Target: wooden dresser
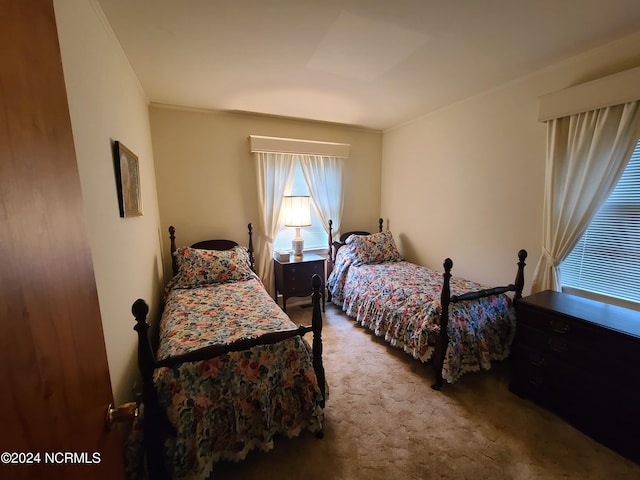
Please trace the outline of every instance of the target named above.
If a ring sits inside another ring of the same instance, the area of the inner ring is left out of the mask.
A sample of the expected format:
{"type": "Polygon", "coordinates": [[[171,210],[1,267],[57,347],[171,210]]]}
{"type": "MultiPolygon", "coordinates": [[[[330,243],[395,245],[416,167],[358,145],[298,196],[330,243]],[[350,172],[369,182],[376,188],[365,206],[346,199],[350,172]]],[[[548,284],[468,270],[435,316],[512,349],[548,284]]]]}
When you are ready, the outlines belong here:
{"type": "Polygon", "coordinates": [[[552,291],[544,291],[517,301],[517,331],[512,350],[513,368],[510,390],[551,410],[594,439],[640,464],[640,312],[610,305],[576,296],[552,291]]]}

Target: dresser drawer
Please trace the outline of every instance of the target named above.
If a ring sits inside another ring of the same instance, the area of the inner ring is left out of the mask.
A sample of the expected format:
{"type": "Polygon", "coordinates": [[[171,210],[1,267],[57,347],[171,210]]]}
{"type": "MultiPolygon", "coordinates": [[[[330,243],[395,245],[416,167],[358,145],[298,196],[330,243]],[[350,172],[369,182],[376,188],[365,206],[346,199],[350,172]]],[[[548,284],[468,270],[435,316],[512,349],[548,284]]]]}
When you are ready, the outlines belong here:
{"type": "Polygon", "coordinates": [[[517,339],[515,344],[529,347],[540,353],[544,352],[545,356],[544,361],[549,362],[549,358],[554,357],[568,363],[574,364],[586,368],[594,368],[598,369],[602,364],[601,354],[595,343],[593,344],[587,344],[583,342],[574,341],[574,336],[565,334],[541,330],[537,328],[533,328],[526,324],[522,323],[518,323],[516,333],[517,339]]]}
{"type": "MultiPolygon", "coordinates": [[[[583,389],[584,382],[589,376],[578,369],[547,352],[538,350],[520,344],[515,346],[512,353],[514,364],[514,378],[522,379],[531,391],[542,391],[550,393],[554,396],[573,396],[573,392],[583,389]]],[[[588,382],[591,383],[592,378],[588,378],[588,382]]]]}
{"type": "Polygon", "coordinates": [[[512,353],[514,375],[509,386],[513,393],[530,400],[558,414],[568,422],[586,434],[630,458],[640,461],[640,413],[637,407],[640,397],[628,391],[626,384],[614,383],[601,376],[592,376],[587,372],[558,361],[544,353],[529,349],[520,345],[516,347],[512,353]]]}
{"type": "Polygon", "coordinates": [[[640,342],[637,338],[587,322],[560,315],[555,315],[529,308],[520,306],[517,313],[517,329],[522,331],[518,336],[520,341],[552,351],[556,354],[568,358],[574,356],[576,362],[586,362],[591,365],[595,362],[605,370],[615,365],[618,370],[624,370],[624,364],[629,368],[633,365],[640,365],[640,342]]]}
{"type": "Polygon", "coordinates": [[[583,370],[561,360],[549,353],[524,346],[520,344],[515,346],[512,355],[514,364],[511,390],[519,395],[533,400],[573,421],[586,421],[593,414],[593,410],[588,401],[592,387],[602,382],[603,378],[598,375],[591,375],[589,371],[583,370]]]}
{"type": "Polygon", "coordinates": [[[518,324],[526,325],[548,334],[552,334],[566,337],[586,345],[595,345],[600,343],[602,339],[602,335],[598,328],[590,327],[586,322],[577,322],[559,315],[550,315],[545,312],[540,312],[522,307],[518,309],[518,324]]]}

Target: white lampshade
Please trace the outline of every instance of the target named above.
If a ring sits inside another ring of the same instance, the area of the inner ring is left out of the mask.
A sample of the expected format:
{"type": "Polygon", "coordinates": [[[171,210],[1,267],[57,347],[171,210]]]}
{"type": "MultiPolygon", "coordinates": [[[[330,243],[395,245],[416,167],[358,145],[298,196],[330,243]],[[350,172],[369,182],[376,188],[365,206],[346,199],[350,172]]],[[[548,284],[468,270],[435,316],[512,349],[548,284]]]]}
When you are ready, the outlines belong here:
{"type": "Polygon", "coordinates": [[[300,227],[311,226],[310,205],[310,196],[284,196],[284,224],[288,227],[300,227]]]}
{"type": "Polygon", "coordinates": [[[284,196],[284,204],[285,226],[297,228],[295,237],[292,241],[292,246],[294,258],[301,259],[303,255],[303,240],[300,234],[300,227],[311,226],[310,211],[310,197],[306,196],[284,196]]]}

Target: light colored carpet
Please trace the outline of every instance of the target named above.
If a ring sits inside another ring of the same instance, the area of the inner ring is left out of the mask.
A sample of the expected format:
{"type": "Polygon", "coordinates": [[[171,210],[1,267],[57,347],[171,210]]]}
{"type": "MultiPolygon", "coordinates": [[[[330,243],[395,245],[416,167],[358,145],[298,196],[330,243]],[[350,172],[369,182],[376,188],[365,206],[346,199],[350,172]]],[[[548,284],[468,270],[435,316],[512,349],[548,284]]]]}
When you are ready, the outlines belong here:
{"type": "MultiPolygon", "coordinates": [[[[327,304],[323,334],[325,367],[330,396],[325,411],[324,439],[317,439],[307,432],[295,439],[278,438],[274,449],[267,453],[253,451],[244,462],[219,464],[214,467],[212,479],[279,479],[365,480],[410,479],[604,479],[640,479],[640,466],[620,456],[586,436],[546,410],[511,393],[508,388],[509,364],[503,361],[490,372],[467,374],[454,385],[446,385],[441,392],[432,391],[433,370],[391,347],[356,324],[333,305],[327,304]]],[[[288,305],[288,313],[296,323],[310,323],[311,309],[288,305]]]]}

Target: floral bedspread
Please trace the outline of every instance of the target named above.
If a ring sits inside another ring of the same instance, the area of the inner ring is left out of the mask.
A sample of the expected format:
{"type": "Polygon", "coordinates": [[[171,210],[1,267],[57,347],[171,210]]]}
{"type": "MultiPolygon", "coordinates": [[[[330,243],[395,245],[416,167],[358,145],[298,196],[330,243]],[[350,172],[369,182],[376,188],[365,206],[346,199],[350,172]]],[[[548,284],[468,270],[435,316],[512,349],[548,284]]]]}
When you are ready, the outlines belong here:
{"type": "MultiPolygon", "coordinates": [[[[177,435],[168,447],[170,460],[173,466],[173,478],[207,478],[215,462],[222,460],[239,461],[251,450],[256,448],[266,451],[272,448],[274,435],[281,434],[291,437],[299,435],[303,429],[318,431],[322,428],[323,411],[320,405],[322,398],[313,368],[311,348],[303,338],[297,336],[272,345],[258,346],[242,352],[232,352],[211,360],[186,363],[176,367],[157,369],[154,376],[160,402],[166,406],[170,422],[176,427],[177,435]]],[[[227,343],[241,338],[254,337],[267,332],[297,328],[267,293],[258,278],[245,281],[231,282],[187,289],[175,288],[168,292],[161,321],[158,360],[210,345],[227,343]]]]}
{"type": "MultiPolygon", "coordinates": [[[[347,245],[340,249],[336,257],[336,265],[327,282],[333,303],[339,306],[359,323],[390,343],[426,363],[433,356],[441,309],[440,301],[443,279],[443,273],[404,261],[360,265],[354,266],[347,245]]],[[[502,360],[508,357],[515,332],[515,321],[509,296],[496,295],[477,300],[450,304],[448,329],[449,341],[443,368],[443,379],[452,384],[467,372],[490,369],[491,361],[502,360]]],[[[452,276],[450,284],[452,296],[485,288],[477,283],[452,276]]]]}

